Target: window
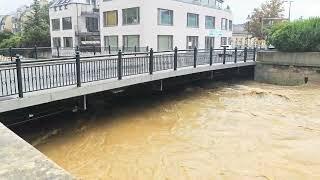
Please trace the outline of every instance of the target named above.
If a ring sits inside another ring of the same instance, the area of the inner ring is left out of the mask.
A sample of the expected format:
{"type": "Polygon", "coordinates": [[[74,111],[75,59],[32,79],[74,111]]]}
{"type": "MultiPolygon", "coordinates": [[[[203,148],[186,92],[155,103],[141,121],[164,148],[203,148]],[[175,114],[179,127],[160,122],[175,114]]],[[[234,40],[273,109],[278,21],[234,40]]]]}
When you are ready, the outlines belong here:
{"type": "Polygon", "coordinates": [[[187,36],[187,43],[186,48],[189,49],[195,49],[193,48],[198,47],[198,36],[187,36]]]}
{"type": "Polygon", "coordinates": [[[62,38],[64,39],[64,47],[69,47],[69,48],[73,47],[73,41],[72,37],[66,37],[62,38]]]}
{"type": "Polygon", "coordinates": [[[132,8],[124,9],[122,11],[123,21],[123,25],[132,25],[139,24],[140,22],[140,14],[139,9],[137,6],[136,8],[132,8]]]}
{"type": "Polygon", "coordinates": [[[214,48],[215,42],[215,38],[213,37],[205,37],[205,49],[210,49],[211,47],[214,48]]]}
{"type": "Polygon", "coordinates": [[[227,44],[227,37],[221,37],[221,46],[226,46],[227,44]]]}
{"type": "Polygon", "coordinates": [[[221,30],[227,30],[228,28],[228,20],[224,18],[222,18],[221,21],[221,30]]]}
{"type": "Polygon", "coordinates": [[[161,25],[173,25],[173,11],[171,10],[162,9],[158,9],[158,24],[161,25]]]}
{"type": "Polygon", "coordinates": [[[210,16],[206,16],[205,19],[205,28],[208,29],[215,29],[215,17],[210,16]]]}
{"type": "Polygon", "coordinates": [[[106,36],[104,37],[105,43],[105,47],[109,47],[109,46],[113,48],[118,48],[118,36],[106,36]]]}
{"type": "Polygon", "coordinates": [[[135,46],[138,47],[140,46],[140,39],[139,35],[124,35],[123,38],[123,44],[124,48],[128,48],[127,49],[135,47],[135,46]]]}
{"type": "Polygon", "coordinates": [[[109,26],[117,26],[118,24],[118,11],[116,10],[112,11],[108,11],[103,13],[104,20],[103,18],[104,23],[104,27],[109,26]]]}
{"type": "Polygon", "coordinates": [[[71,17],[65,17],[67,18],[62,18],[62,22],[63,30],[67,30],[72,29],[72,21],[71,17]]]}
{"type": "Polygon", "coordinates": [[[52,19],[52,31],[56,31],[60,30],[60,19],[52,19]]]}
{"type": "Polygon", "coordinates": [[[197,14],[188,13],[187,16],[187,27],[195,27],[195,28],[199,27],[199,15],[197,14]]]}
{"type": "Polygon", "coordinates": [[[53,37],[53,47],[61,47],[61,38],[59,37],[53,37]]]}
{"type": "Polygon", "coordinates": [[[86,27],[88,32],[97,32],[99,31],[98,22],[98,18],[90,17],[86,17],[86,27]]]}
{"type": "Polygon", "coordinates": [[[232,38],[230,36],[228,39],[228,45],[230,45],[231,47],[232,43],[232,38]]]}
{"type": "Polygon", "coordinates": [[[158,35],[158,51],[162,51],[171,50],[173,49],[173,36],[169,35],[158,35]]]}
{"type": "Polygon", "coordinates": [[[233,21],[231,20],[229,20],[229,31],[232,31],[233,29],[233,21]]]}

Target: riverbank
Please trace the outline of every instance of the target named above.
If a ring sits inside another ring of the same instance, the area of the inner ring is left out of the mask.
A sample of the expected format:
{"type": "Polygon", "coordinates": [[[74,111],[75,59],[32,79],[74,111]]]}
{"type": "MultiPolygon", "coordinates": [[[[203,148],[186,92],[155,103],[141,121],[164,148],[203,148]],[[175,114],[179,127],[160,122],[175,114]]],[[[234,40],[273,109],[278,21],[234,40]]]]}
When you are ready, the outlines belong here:
{"type": "Polygon", "coordinates": [[[42,130],[37,134],[31,133],[22,135],[51,159],[77,177],[85,179],[300,179],[320,179],[320,158],[315,155],[320,147],[320,84],[315,84],[289,87],[270,85],[249,81],[230,83],[203,83],[160,94],[145,94],[117,97],[97,106],[97,110],[76,118],[62,116],[49,126],[42,125],[42,130]]]}

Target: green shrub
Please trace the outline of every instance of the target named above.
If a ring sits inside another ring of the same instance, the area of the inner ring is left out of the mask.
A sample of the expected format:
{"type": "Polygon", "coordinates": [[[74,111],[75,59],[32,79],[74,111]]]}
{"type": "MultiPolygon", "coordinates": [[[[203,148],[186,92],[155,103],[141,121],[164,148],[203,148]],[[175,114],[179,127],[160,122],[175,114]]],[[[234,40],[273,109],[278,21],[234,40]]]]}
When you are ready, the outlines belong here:
{"type": "Polygon", "coordinates": [[[307,20],[301,20],[290,22],[283,23],[276,25],[270,30],[268,38],[268,44],[272,45],[277,49],[281,51],[298,52],[309,52],[320,51],[320,18],[312,18],[307,20]]]}

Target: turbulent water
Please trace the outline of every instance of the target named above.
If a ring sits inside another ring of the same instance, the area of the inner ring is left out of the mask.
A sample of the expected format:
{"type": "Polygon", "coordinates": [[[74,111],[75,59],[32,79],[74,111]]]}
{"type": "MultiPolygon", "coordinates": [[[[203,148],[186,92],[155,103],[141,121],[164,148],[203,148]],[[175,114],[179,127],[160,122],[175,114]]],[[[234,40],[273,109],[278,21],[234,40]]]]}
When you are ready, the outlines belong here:
{"type": "Polygon", "coordinates": [[[246,82],[226,84],[219,83],[193,86],[163,95],[152,95],[136,97],[128,96],[117,105],[99,107],[99,113],[93,113],[89,116],[79,117],[68,126],[62,125],[70,119],[59,120],[55,129],[46,129],[44,134],[33,137],[32,142],[39,150],[75,176],[82,179],[147,179],[239,179],[320,179],[320,85],[306,85],[298,87],[285,87],[262,84],[246,81],[246,82]]]}

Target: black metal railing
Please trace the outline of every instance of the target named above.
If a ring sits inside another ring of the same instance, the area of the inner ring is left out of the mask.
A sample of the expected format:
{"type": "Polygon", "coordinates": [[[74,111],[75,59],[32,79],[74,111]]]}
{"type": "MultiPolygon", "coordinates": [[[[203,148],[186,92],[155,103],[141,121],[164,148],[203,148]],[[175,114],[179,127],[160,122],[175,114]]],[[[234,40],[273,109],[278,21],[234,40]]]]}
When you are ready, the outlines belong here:
{"type": "Polygon", "coordinates": [[[84,83],[117,78],[120,80],[124,77],[143,74],[152,74],[160,71],[173,70],[175,71],[181,68],[190,67],[196,68],[199,66],[211,66],[217,64],[241,63],[249,61],[255,61],[256,55],[256,49],[225,49],[205,49],[179,50],[176,48],[172,51],[168,51],[154,52],[152,48],[147,52],[124,53],[120,49],[117,54],[103,55],[98,55],[89,57],[81,56],[78,50],[73,57],[67,58],[58,58],[54,59],[21,61],[20,57],[16,56],[13,62],[0,63],[0,97],[19,95],[20,99],[26,93],[56,88],[77,85],[79,88],[84,83]]]}

